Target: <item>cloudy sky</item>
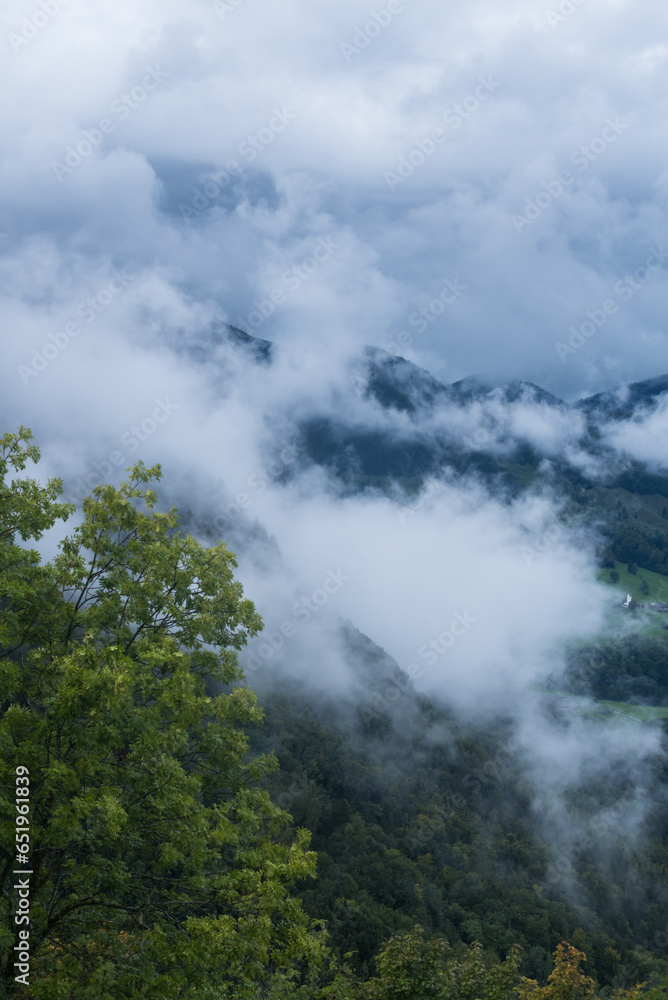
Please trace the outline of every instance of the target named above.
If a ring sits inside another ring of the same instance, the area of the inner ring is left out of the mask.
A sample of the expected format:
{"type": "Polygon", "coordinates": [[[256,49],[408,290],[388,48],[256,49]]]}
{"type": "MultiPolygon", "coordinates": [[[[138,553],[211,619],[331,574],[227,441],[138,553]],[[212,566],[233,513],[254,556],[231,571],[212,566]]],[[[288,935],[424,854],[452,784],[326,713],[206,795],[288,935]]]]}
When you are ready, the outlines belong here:
{"type": "MultiPolygon", "coordinates": [[[[0,371],[0,410],[4,427],[31,426],[43,447],[46,470],[89,485],[139,459],[163,461],[170,486],[198,513],[215,511],[222,531],[233,499],[282,452],[266,432],[286,410],[331,405],[330,388],[366,343],[398,352],[450,382],[478,371],[499,378],[527,378],[568,399],[668,371],[665,319],[668,284],[665,12],[646,0],[552,0],[445,3],[440,0],[286,0],[281,5],[266,0],[8,0],[2,5],[2,150],[0,154],[0,294],[4,323],[4,363],[0,371]],[[202,332],[217,318],[278,344],[280,357],[272,374],[239,368],[203,345],[202,332]]],[[[244,558],[239,571],[264,614],[281,621],[277,593],[302,600],[339,569],[351,581],[331,595],[330,610],[354,619],[405,665],[460,614],[487,621],[457,645],[470,651],[462,690],[474,691],[494,649],[500,684],[518,662],[527,678],[557,641],[594,633],[603,619],[589,551],[562,537],[529,563],[521,554],[559,515],[544,499],[507,509],[463,485],[433,497],[405,524],[386,501],[363,498],[337,505],[315,477],[290,491],[254,489],[238,525],[259,525],[262,555],[244,558]],[[286,559],[273,583],[266,569],[274,550],[286,559]],[[467,561],[465,573],[454,578],[450,566],[467,561]]],[[[541,439],[550,455],[576,444],[580,418],[527,414],[518,406],[508,418],[519,436],[541,439]]],[[[619,430],[619,445],[642,451],[646,431],[634,425],[619,430]]],[[[656,417],[655,437],[665,425],[666,409],[656,417]]]]}
{"type": "Polygon", "coordinates": [[[39,394],[48,378],[64,407],[71,405],[70,386],[82,378],[84,348],[36,379],[19,372],[65,324],[86,322],[85,299],[96,298],[94,336],[101,356],[107,333],[153,348],[156,338],[187,336],[214,315],[321,359],[352,352],[363,344],[400,344],[402,353],[449,382],[477,371],[532,379],[567,399],[668,370],[665,328],[668,258],[663,259],[668,192],[666,113],[667,12],[651,0],[475,0],[464,5],[434,0],[319,0],[289,0],[278,6],[270,0],[34,0],[6,0],[2,7],[3,89],[0,218],[1,278],[9,361],[2,375],[2,396],[14,404],[39,394]],[[106,303],[114,269],[134,277],[106,303]]]}

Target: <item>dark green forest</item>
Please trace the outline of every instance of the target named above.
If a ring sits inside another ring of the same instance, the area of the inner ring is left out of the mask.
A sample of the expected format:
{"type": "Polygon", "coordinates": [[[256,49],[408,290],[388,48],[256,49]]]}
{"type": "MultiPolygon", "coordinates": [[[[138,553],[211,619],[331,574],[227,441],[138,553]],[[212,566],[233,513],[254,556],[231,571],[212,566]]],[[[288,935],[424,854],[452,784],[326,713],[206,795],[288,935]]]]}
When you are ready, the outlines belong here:
{"type": "MultiPolygon", "coordinates": [[[[162,470],[137,464],[122,487],[98,486],[83,504],[82,518],[62,540],[57,556],[45,564],[31,544],[74,513],[57,478],[44,486],[19,474],[40,455],[25,429],[0,440],[0,569],[0,996],[46,1000],[162,1000],[290,998],[332,1000],[532,1000],[665,997],[668,980],[668,738],[658,721],[647,726],[659,739],[641,788],[626,771],[584,774],[563,793],[559,817],[569,836],[560,841],[545,810],[530,747],[516,740],[512,719],[500,715],[474,720],[418,693],[390,656],[349,624],[341,632],[357,672],[355,691],[335,697],[294,681],[251,691],[236,656],[262,628],[262,619],[234,576],[237,560],[222,542],[207,548],[180,530],[176,509],[160,513],[156,489],[162,470]],[[644,820],[629,837],[624,823],[640,803],[644,820]]],[[[660,705],[666,702],[666,643],[639,635],[572,652],[566,678],[571,691],[660,705]]],[[[554,701],[536,699],[536,712],[553,710],[552,724],[569,730],[554,701]]]]}
{"type": "MultiPolygon", "coordinates": [[[[361,708],[341,727],[339,706],[312,703],[295,689],[263,698],[266,720],[258,745],[274,747],[281,770],[272,778],[272,791],[291,813],[296,825],[311,829],[319,861],[317,882],[301,888],[305,907],[312,916],[326,914],[334,943],[340,953],[353,952],[352,964],[363,977],[374,971],[374,956],[386,937],[417,923],[462,949],[477,940],[495,960],[502,960],[516,943],[522,946],[522,973],[543,982],[551,967],[551,955],[560,940],[569,940],[588,954],[588,970],[602,984],[612,986],[664,971],[660,955],[664,942],[668,861],[668,820],[665,804],[654,807],[647,841],[631,849],[609,828],[583,837],[573,858],[557,857],[538,830],[524,754],[513,745],[510,727],[501,721],[492,727],[465,728],[446,710],[417,695],[378,718],[361,708]],[[607,858],[600,858],[598,841],[606,843],[607,858]]],[[[575,823],[579,811],[597,810],[623,791],[612,783],[606,788],[587,788],[572,805],[575,823]]],[[[667,756],[657,758],[653,772],[659,802],[668,781],[667,756]]]]}

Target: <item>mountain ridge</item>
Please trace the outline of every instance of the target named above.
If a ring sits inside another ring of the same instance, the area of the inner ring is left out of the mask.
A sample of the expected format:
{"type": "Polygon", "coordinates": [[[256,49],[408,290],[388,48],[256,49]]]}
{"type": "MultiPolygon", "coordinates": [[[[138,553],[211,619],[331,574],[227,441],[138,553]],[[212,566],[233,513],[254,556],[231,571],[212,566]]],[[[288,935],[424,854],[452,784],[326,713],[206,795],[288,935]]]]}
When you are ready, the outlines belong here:
{"type": "MultiPolygon", "coordinates": [[[[533,394],[535,401],[556,407],[589,412],[602,411],[615,419],[622,419],[638,405],[650,403],[668,391],[668,372],[635,382],[620,383],[600,392],[570,402],[562,399],[532,381],[516,378],[505,381],[475,372],[451,383],[444,383],[426,369],[403,357],[376,346],[366,345],[359,359],[357,372],[368,371],[366,395],[374,398],[387,408],[393,407],[406,412],[415,412],[421,403],[431,404],[439,399],[457,402],[466,402],[487,398],[496,392],[507,402],[516,402],[525,394],[533,394]],[[406,388],[414,388],[420,397],[419,401],[411,399],[406,388]]],[[[222,339],[224,327],[226,339],[234,346],[244,348],[259,360],[271,362],[275,354],[275,342],[256,337],[232,325],[216,320],[211,329],[222,339]]]]}

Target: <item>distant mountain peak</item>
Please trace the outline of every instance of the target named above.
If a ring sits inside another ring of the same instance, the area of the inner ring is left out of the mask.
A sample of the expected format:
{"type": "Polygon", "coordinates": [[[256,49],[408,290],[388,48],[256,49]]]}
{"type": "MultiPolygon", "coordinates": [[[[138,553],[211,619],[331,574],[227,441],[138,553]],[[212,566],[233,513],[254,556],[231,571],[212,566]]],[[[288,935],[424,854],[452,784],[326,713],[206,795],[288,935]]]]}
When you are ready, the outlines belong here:
{"type": "Polygon", "coordinates": [[[610,419],[622,420],[631,418],[636,410],[653,406],[663,394],[668,392],[668,373],[630,384],[622,384],[614,388],[580,400],[575,404],[576,408],[585,411],[586,415],[593,416],[600,415],[610,419]]]}
{"type": "Polygon", "coordinates": [[[423,406],[429,406],[449,396],[449,388],[437,379],[432,374],[400,356],[397,356],[377,347],[367,346],[364,350],[364,361],[366,384],[366,395],[374,397],[383,407],[413,413],[423,406]]]}
{"type": "Polygon", "coordinates": [[[234,326],[221,321],[217,321],[212,324],[212,331],[218,340],[225,340],[234,347],[247,351],[258,361],[267,363],[271,361],[274,348],[272,341],[257,338],[234,326]]]}
{"type": "Polygon", "coordinates": [[[506,402],[515,402],[526,396],[531,396],[534,401],[541,402],[554,407],[566,407],[565,402],[534,383],[528,381],[517,379],[506,381],[478,374],[474,374],[452,384],[450,388],[460,402],[466,402],[488,398],[493,392],[502,396],[506,402]]]}

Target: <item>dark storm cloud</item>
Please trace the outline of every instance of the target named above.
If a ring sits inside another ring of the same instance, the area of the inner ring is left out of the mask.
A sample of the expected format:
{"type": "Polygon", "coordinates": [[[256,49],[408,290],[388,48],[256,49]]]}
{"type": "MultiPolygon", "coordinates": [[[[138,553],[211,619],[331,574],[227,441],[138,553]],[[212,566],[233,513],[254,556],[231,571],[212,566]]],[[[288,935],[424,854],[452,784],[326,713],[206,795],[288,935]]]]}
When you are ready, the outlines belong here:
{"type": "Polygon", "coordinates": [[[358,0],[312,6],[296,0],[277,10],[265,0],[228,4],[171,2],[166,4],[63,5],[47,21],[11,4],[2,12],[8,50],[2,73],[15,98],[3,111],[2,212],[3,252],[16,255],[26,235],[48,234],[67,271],[76,252],[163,270],[173,287],[222,313],[245,318],[281,284],[282,275],[311,255],[319,237],[330,235],[346,247],[337,260],[266,317],[261,335],[299,340],[306,329],[315,349],[326,339],[341,337],[348,348],[368,342],[383,346],[407,329],[413,338],[405,353],[450,381],[485,366],[499,376],[522,375],[570,398],[626,378],[645,378],[665,368],[665,267],[626,300],[614,290],[641,267],[666,230],[665,116],[666,86],[665,11],[649,3],[564,4],[475,3],[465,6],[408,0],[371,9],[358,0]],[[409,325],[411,316],[430,302],[447,279],[467,285],[467,293],[423,331],[409,325]],[[619,307],[572,355],[558,351],[610,299],[619,307]]]}

